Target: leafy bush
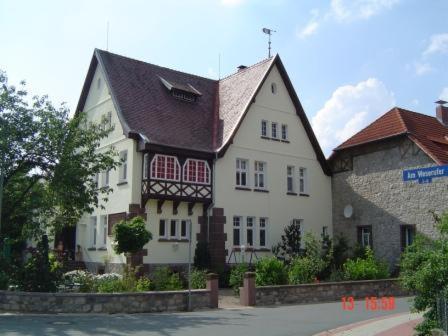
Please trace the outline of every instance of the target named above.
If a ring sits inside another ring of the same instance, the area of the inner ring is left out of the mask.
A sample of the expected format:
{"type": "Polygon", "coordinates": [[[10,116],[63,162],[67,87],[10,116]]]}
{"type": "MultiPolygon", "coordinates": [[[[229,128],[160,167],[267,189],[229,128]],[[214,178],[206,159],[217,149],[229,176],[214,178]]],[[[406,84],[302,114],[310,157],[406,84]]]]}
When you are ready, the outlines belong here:
{"type": "Polygon", "coordinates": [[[322,266],[316,263],[314,259],[304,256],[306,257],[298,257],[292,260],[288,274],[288,279],[290,284],[296,284],[311,283],[315,281],[318,274],[322,268],[322,266]]]}
{"type": "Polygon", "coordinates": [[[195,268],[200,269],[209,269],[211,264],[209,247],[207,242],[205,241],[198,241],[196,245],[195,253],[194,258],[194,264],[195,268]]]}
{"type": "Polygon", "coordinates": [[[229,284],[232,289],[233,289],[235,294],[239,294],[239,287],[243,286],[244,273],[248,272],[249,268],[247,264],[243,263],[237,265],[232,268],[230,273],[229,284]]]}
{"type": "Polygon", "coordinates": [[[146,277],[140,277],[137,281],[136,287],[136,291],[139,292],[144,292],[152,290],[153,285],[152,284],[150,280],[146,277]]]}
{"type": "Polygon", "coordinates": [[[152,277],[154,288],[157,291],[180,290],[183,289],[182,282],[179,273],[173,273],[167,266],[157,267],[152,277]]]}
{"type": "Polygon", "coordinates": [[[401,271],[400,275],[402,286],[416,294],[413,304],[416,311],[424,312],[424,321],[418,325],[416,329],[419,335],[427,335],[432,328],[439,327],[436,314],[437,308],[437,298],[442,297],[448,297],[448,212],[440,216],[434,214],[436,226],[440,234],[439,239],[431,240],[423,235],[417,234],[413,244],[406,249],[402,257],[400,267],[401,271]]]}
{"type": "Polygon", "coordinates": [[[55,292],[62,275],[59,271],[57,266],[50,264],[49,253],[48,239],[46,235],[43,235],[36,248],[30,248],[29,251],[31,255],[25,263],[23,268],[19,271],[18,279],[17,280],[19,289],[23,291],[40,292],[55,292]]]}
{"type": "Polygon", "coordinates": [[[256,286],[281,285],[287,283],[287,271],[283,262],[279,260],[275,257],[266,257],[261,259],[255,264],[256,274],[256,286]]]}
{"type": "Polygon", "coordinates": [[[196,289],[202,289],[206,288],[206,279],[207,271],[203,270],[194,269],[191,273],[191,288],[196,289]]]}
{"type": "Polygon", "coordinates": [[[152,234],[146,229],[146,225],[145,221],[142,217],[138,216],[130,220],[125,220],[121,221],[114,226],[114,235],[116,244],[114,247],[114,249],[117,254],[126,253],[135,253],[141,250],[147,242],[148,243],[152,238],[152,234]]]}
{"type": "Polygon", "coordinates": [[[8,289],[9,279],[9,277],[5,271],[0,270],[0,290],[4,290],[8,289]]]}
{"type": "Polygon", "coordinates": [[[343,264],[344,278],[347,280],[362,280],[379,279],[383,279],[389,277],[388,265],[384,262],[376,260],[373,253],[371,248],[367,247],[366,249],[364,258],[358,258],[355,260],[348,259],[344,265],[343,264]]]}
{"type": "Polygon", "coordinates": [[[288,274],[289,283],[293,284],[310,283],[316,281],[318,276],[328,267],[332,259],[332,249],[330,246],[325,250],[323,244],[321,243],[309,233],[304,235],[305,255],[297,257],[292,260],[288,274]]]}
{"type": "Polygon", "coordinates": [[[97,285],[98,291],[100,293],[113,293],[126,292],[130,291],[124,284],[122,279],[118,279],[110,278],[112,279],[105,280],[101,282],[97,285]]]}
{"type": "Polygon", "coordinates": [[[299,221],[294,221],[284,229],[284,233],[281,237],[281,241],[277,245],[272,247],[272,251],[275,256],[284,260],[289,261],[296,257],[300,255],[301,251],[301,230],[299,221]]]}

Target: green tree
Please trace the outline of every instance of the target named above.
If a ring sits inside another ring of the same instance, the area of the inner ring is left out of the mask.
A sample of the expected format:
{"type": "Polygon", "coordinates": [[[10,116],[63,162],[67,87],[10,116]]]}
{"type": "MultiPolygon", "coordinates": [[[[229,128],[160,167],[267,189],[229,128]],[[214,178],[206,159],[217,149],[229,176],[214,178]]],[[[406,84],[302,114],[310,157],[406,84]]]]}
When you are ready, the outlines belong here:
{"type": "Polygon", "coordinates": [[[272,252],[276,257],[284,259],[285,261],[289,261],[294,258],[301,254],[301,230],[299,221],[293,221],[284,229],[284,233],[281,237],[281,241],[276,245],[272,247],[272,252]]]}
{"type": "Polygon", "coordinates": [[[438,324],[436,311],[437,307],[437,298],[444,296],[448,289],[448,212],[440,216],[435,215],[436,226],[440,235],[437,239],[432,240],[418,233],[413,244],[406,249],[401,260],[401,269],[400,276],[402,284],[405,288],[415,293],[414,308],[418,311],[424,311],[424,320],[416,329],[420,335],[427,335],[432,328],[438,327],[438,324]]]}
{"type": "Polygon", "coordinates": [[[46,96],[29,98],[23,81],[18,88],[9,85],[6,74],[0,70],[0,176],[3,183],[0,187],[3,192],[3,201],[1,205],[0,235],[11,238],[17,248],[24,247],[20,243],[29,238],[38,238],[48,227],[57,230],[65,226],[75,225],[84,212],[92,212],[102,200],[107,202],[107,196],[112,190],[108,187],[98,187],[95,178],[100,172],[116,168],[119,163],[115,150],[111,148],[103,151],[97,151],[101,140],[109,134],[111,128],[106,127],[106,121],[96,124],[88,121],[85,114],[77,113],[70,119],[68,108],[63,104],[56,108],[46,96]]]}
{"type": "Polygon", "coordinates": [[[114,238],[115,242],[114,249],[117,254],[126,253],[132,254],[140,251],[144,246],[147,243],[152,239],[152,234],[146,228],[145,221],[142,217],[138,216],[128,220],[123,220],[118,223],[114,226],[114,238]]]}

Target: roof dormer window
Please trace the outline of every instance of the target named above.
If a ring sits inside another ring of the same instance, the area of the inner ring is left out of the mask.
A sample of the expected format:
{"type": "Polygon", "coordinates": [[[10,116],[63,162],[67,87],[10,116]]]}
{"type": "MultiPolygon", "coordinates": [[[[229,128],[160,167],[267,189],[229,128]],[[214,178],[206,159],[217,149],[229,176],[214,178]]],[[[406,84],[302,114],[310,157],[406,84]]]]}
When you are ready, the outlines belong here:
{"type": "Polygon", "coordinates": [[[195,88],[189,83],[183,84],[171,82],[159,76],[160,80],[169,91],[172,96],[177,99],[189,102],[195,102],[202,94],[195,88]]]}

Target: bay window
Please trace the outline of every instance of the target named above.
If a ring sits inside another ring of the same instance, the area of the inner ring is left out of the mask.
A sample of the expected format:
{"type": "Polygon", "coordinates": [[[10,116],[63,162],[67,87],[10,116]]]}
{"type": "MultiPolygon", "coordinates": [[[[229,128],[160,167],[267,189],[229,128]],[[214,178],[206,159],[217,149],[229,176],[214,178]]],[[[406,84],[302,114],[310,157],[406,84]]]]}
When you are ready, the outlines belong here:
{"type": "Polygon", "coordinates": [[[206,184],[210,184],[210,169],[208,164],[205,160],[188,159],[185,163],[183,169],[183,180],[187,182],[199,183],[206,184]]]}
{"type": "Polygon", "coordinates": [[[151,178],[156,179],[179,181],[180,177],[180,166],[178,161],[176,157],[172,156],[162,155],[158,154],[154,156],[154,157],[151,163],[151,178]]]}

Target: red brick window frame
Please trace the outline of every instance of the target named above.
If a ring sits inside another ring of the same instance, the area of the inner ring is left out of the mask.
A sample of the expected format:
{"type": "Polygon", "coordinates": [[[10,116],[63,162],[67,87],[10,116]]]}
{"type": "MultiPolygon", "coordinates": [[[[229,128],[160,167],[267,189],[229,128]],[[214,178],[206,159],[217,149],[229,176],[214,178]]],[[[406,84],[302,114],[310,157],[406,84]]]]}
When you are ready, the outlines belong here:
{"type": "Polygon", "coordinates": [[[187,159],[183,167],[183,179],[185,182],[189,182],[203,184],[210,184],[210,168],[206,160],[187,159]]]}
{"type": "Polygon", "coordinates": [[[180,165],[177,158],[174,156],[156,154],[151,162],[151,178],[154,179],[164,180],[179,181],[180,179],[180,165]]]}

